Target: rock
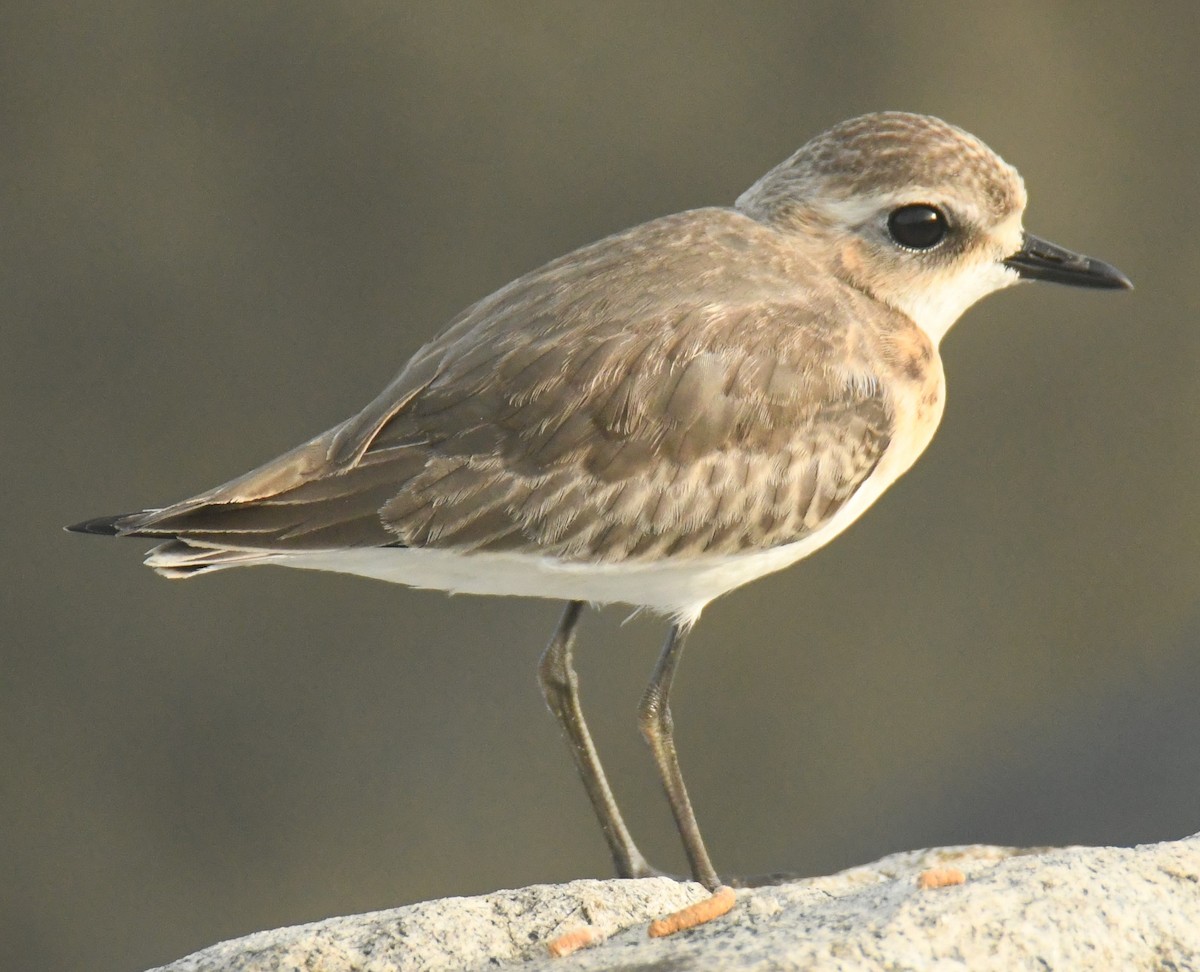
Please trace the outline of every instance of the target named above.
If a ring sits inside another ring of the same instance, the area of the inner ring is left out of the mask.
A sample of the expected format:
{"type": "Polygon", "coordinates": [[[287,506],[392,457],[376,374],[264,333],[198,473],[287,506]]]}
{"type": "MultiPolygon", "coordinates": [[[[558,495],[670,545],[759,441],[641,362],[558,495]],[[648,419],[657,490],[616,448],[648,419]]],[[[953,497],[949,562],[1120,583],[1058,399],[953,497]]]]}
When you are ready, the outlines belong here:
{"type": "Polygon", "coordinates": [[[519,965],[528,971],[585,969],[674,970],[800,969],[807,970],[1131,970],[1200,970],[1200,834],[1185,840],[1127,848],[1012,849],[974,846],[902,853],[839,874],[738,891],[733,911],[709,924],[668,938],[648,938],[648,921],[707,897],[701,886],[662,878],[575,882],[436,901],[265,932],[216,945],[163,967],[157,972],[400,972],[501,969],[519,965]],[[547,944],[566,933],[587,928],[598,943],[565,957],[551,958],[547,944]]]}

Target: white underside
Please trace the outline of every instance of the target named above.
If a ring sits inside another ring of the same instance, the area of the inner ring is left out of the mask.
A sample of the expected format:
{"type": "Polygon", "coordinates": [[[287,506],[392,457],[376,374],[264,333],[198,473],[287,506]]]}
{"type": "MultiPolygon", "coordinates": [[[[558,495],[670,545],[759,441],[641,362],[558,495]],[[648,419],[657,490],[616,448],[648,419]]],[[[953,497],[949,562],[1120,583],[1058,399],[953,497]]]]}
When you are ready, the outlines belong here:
{"type": "Polygon", "coordinates": [[[682,562],[654,562],[623,564],[593,564],[564,562],[545,557],[503,553],[457,554],[448,550],[379,548],[270,556],[261,562],[291,567],[349,573],[422,588],[469,594],[516,596],[585,601],[597,604],[621,603],[646,608],[682,621],[694,621],[710,600],[759,577],[790,565],[814,549],[814,538],[762,552],[728,557],[693,558],[682,562]]]}

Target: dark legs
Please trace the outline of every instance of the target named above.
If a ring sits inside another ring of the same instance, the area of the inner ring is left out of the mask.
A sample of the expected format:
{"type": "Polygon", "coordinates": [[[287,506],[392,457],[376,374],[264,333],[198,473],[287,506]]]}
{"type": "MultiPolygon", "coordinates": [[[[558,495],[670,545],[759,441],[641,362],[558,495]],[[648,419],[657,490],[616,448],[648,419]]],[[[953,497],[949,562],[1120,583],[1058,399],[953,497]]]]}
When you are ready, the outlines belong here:
{"type": "MultiPolygon", "coordinates": [[[[545,700],[567,735],[573,757],[605,836],[619,877],[643,877],[660,873],[650,866],[635,845],[616,804],[582,713],[578,692],[578,678],[572,664],[574,633],[584,603],[574,600],[568,604],[556,630],[542,656],[539,667],[539,678],[545,700]]],[[[653,753],[695,880],[714,891],[721,883],[712,867],[684,784],[675,749],[669,694],[689,626],[673,625],[639,708],[639,725],[653,753]]]]}
{"type": "Polygon", "coordinates": [[[647,862],[634,843],[617,806],[583,716],[578,693],[578,678],[571,661],[575,630],[584,602],[572,601],[567,606],[556,630],[542,656],[539,667],[539,679],[546,703],[565,731],[576,766],[600,823],[611,852],[618,877],[626,878],[650,876],[658,873],[647,862]]]}
{"type": "Polygon", "coordinates": [[[721,885],[706,850],[684,782],[678,761],[673,735],[673,720],[669,705],[669,696],[672,682],[683,648],[688,626],[675,623],[671,629],[649,684],[643,696],[639,710],[639,725],[651,749],[689,861],[693,877],[712,892],[721,885]]]}

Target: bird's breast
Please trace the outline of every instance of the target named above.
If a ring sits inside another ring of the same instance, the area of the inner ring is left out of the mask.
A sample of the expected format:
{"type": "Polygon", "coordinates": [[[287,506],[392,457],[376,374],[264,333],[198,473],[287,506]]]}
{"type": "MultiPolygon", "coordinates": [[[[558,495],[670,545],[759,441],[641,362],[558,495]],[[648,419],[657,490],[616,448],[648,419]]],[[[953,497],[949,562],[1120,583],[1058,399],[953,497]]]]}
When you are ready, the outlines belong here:
{"type": "Polygon", "coordinates": [[[881,471],[890,476],[889,482],[906,472],[930,443],[941,420],[945,402],[945,383],[943,367],[937,348],[924,332],[914,326],[888,334],[883,342],[882,357],[889,371],[888,381],[891,401],[895,416],[892,442],[883,463],[887,468],[881,471]]]}

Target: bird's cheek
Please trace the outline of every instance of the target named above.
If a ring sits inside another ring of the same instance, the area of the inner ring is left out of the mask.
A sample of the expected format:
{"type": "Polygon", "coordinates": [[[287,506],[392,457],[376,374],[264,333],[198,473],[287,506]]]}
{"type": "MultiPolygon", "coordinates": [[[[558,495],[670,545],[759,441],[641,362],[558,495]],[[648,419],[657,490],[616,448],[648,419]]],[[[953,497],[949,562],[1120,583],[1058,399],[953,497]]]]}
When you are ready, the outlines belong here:
{"type": "Polygon", "coordinates": [[[881,263],[881,254],[873,249],[863,240],[852,240],[841,245],[836,251],[835,259],[836,263],[835,272],[839,277],[861,291],[886,302],[890,302],[889,298],[891,278],[890,268],[881,263]]]}
{"type": "Polygon", "coordinates": [[[844,274],[851,279],[860,281],[866,274],[866,259],[863,245],[860,241],[852,240],[841,247],[837,255],[838,262],[844,274]]]}

